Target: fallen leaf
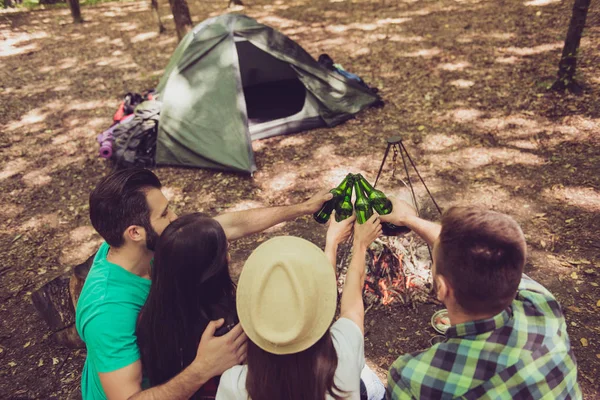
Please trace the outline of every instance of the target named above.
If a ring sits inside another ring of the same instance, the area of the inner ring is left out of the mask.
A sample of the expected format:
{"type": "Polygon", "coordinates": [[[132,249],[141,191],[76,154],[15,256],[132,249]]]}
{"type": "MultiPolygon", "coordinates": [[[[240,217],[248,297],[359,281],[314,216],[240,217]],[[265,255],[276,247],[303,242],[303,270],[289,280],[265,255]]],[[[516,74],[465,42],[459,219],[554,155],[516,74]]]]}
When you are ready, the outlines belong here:
{"type": "Polygon", "coordinates": [[[15,367],[17,364],[13,361],[12,361],[7,364],[11,367],[15,367]]]}
{"type": "Polygon", "coordinates": [[[417,131],[422,131],[426,128],[425,127],[424,125],[420,125],[417,129],[419,130],[417,131]]]}
{"type": "Polygon", "coordinates": [[[587,347],[588,345],[588,340],[585,338],[581,338],[580,340],[581,344],[583,347],[587,347]]]}
{"type": "Polygon", "coordinates": [[[593,269],[588,269],[584,271],[587,274],[591,274],[589,275],[595,274],[595,270],[593,269]]]}
{"type": "Polygon", "coordinates": [[[597,307],[600,307],[600,300],[598,300],[596,304],[597,307]]]}
{"type": "Polygon", "coordinates": [[[600,359],[600,353],[595,355],[597,356],[596,357],[599,359],[600,359]]]}
{"type": "Polygon", "coordinates": [[[591,282],[590,284],[595,287],[598,287],[599,285],[599,284],[595,282],[591,282]]]}
{"type": "Polygon", "coordinates": [[[39,367],[40,367],[44,365],[44,362],[42,358],[41,357],[37,365],[39,367]]]}
{"type": "Polygon", "coordinates": [[[581,309],[579,307],[575,306],[568,306],[567,309],[576,313],[580,313],[581,311],[581,309]]]}
{"type": "Polygon", "coordinates": [[[578,276],[576,272],[574,272],[576,271],[572,272],[571,277],[573,279],[578,279],[578,276]]]}
{"type": "Polygon", "coordinates": [[[26,348],[30,346],[31,344],[31,343],[29,340],[28,342],[24,344],[23,348],[26,348]]]}
{"type": "Polygon", "coordinates": [[[59,359],[55,357],[53,358],[52,359],[53,365],[57,365],[59,363],[59,359]]]}

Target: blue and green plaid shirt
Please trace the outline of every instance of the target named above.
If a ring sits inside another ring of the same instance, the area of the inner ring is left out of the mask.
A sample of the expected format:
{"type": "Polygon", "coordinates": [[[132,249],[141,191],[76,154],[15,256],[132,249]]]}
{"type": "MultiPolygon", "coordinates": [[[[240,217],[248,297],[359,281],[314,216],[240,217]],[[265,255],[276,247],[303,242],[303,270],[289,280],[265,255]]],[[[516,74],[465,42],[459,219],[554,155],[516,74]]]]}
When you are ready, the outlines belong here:
{"type": "Polygon", "coordinates": [[[565,320],[558,302],[544,287],[524,275],[515,299],[507,309],[490,319],[464,323],[450,327],[446,333],[447,341],[435,345],[426,351],[401,356],[392,365],[388,375],[387,399],[448,399],[452,398],[479,399],[581,399],[582,395],[577,380],[577,367],[567,334],[565,320]]]}

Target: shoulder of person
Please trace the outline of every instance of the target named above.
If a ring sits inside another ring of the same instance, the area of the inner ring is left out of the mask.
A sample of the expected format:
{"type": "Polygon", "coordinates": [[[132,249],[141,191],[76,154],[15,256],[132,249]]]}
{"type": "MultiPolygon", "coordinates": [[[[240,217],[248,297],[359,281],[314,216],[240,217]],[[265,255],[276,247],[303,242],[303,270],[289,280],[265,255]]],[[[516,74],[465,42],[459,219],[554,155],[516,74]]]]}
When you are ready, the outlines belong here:
{"type": "Polygon", "coordinates": [[[518,288],[518,292],[515,301],[523,303],[524,310],[527,315],[534,316],[538,316],[543,315],[547,317],[563,318],[562,310],[556,298],[543,286],[526,275],[524,273],[518,288]]]}
{"type": "Polygon", "coordinates": [[[337,334],[341,334],[345,336],[351,335],[356,336],[364,337],[360,329],[356,323],[348,318],[343,317],[340,318],[331,326],[330,331],[332,335],[337,334]]]}
{"type": "Polygon", "coordinates": [[[221,375],[219,385],[217,391],[216,400],[222,400],[242,398],[247,397],[246,386],[247,366],[237,365],[227,370],[221,375]]]}

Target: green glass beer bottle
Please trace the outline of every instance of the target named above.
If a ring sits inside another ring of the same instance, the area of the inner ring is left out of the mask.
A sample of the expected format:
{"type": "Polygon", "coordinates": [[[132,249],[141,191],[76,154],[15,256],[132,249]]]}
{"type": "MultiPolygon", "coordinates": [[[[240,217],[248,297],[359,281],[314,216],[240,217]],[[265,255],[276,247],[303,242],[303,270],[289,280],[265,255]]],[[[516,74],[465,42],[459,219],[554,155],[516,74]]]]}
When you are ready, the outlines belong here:
{"type": "Polygon", "coordinates": [[[373,214],[372,207],[367,197],[363,192],[360,184],[357,178],[354,183],[354,189],[356,194],[356,198],[354,207],[356,212],[356,219],[359,224],[365,223],[373,214]]]}
{"type": "Polygon", "coordinates": [[[393,207],[391,201],[387,198],[383,192],[374,188],[361,174],[357,174],[356,178],[370,202],[374,210],[380,215],[386,215],[392,212],[393,207]]]}
{"type": "MultiPolygon", "coordinates": [[[[374,210],[380,215],[386,215],[392,212],[393,206],[391,202],[382,191],[375,189],[360,173],[356,177],[367,196],[374,210]]],[[[385,221],[382,225],[382,233],[387,236],[396,236],[400,234],[409,232],[411,230],[404,226],[399,226],[385,221]]]]}
{"type": "MultiPolygon", "coordinates": [[[[352,215],[353,211],[352,198],[353,185],[348,185],[346,189],[342,199],[338,202],[335,207],[336,213],[335,217],[337,222],[340,222],[348,218],[352,215]]],[[[353,181],[355,178],[353,176],[353,181]]]]}
{"type": "Polygon", "coordinates": [[[348,174],[340,184],[339,186],[329,191],[333,194],[333,198],[324,203],[320,210],[313,214],[315,221],[322,224],[326,223],[329,219],[333,210],[338,202],[340,202],[344,195],[348,186],[352,187],[354,178],[352,174],[348,174]]]}

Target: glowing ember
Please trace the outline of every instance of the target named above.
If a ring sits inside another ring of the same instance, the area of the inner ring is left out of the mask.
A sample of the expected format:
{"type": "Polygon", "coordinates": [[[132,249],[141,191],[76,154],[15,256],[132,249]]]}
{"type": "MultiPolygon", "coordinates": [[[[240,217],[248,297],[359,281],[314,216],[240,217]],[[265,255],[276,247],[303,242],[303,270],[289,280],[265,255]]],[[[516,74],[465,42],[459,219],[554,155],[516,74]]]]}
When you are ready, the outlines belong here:
{"type": "MultiPolygon", "coordinates": [[[[430,270],[431,262],[427,246],[413,234],[409,233],[403,237],[384,237],[375,241],[368,250],[366,259],[367,271],[363,296],[367,309],[373,306],[382,305],[386,306],[399,303],[404,304],[413,304],[419,302],[426,303],[435,301],[431,296],[431,275],[430,270]]],[[[345,277],[346,270],[350,260],[342,263],[339,284],[341,290],[345,277]]]]}

